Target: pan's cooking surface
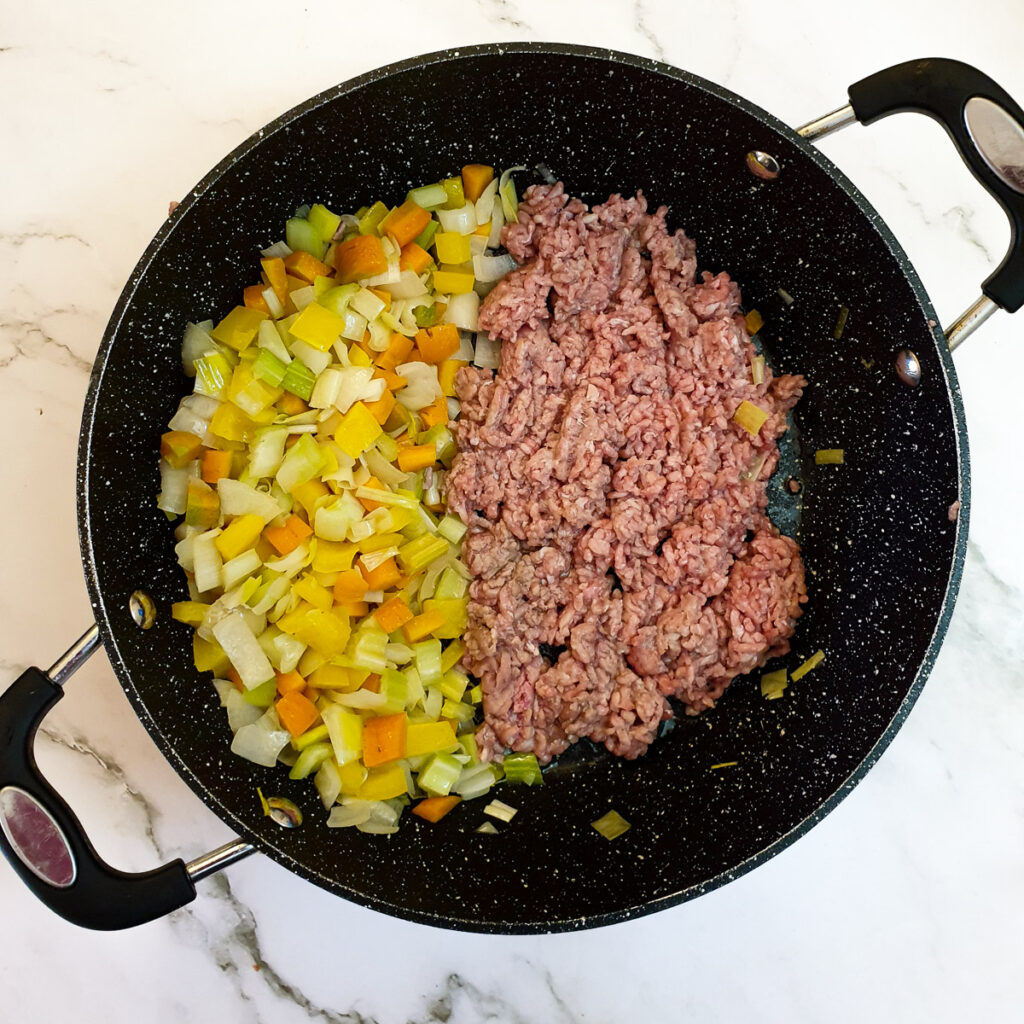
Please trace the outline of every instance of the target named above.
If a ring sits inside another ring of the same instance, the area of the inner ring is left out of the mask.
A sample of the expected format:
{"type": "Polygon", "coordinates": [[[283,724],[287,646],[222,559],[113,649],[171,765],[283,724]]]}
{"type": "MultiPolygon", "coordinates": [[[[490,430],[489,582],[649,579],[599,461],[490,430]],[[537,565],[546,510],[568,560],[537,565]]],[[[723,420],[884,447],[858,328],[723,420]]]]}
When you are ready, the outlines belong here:
{"type": "Polygon", "coordinates": [[[947,507],[967,497],[964,434],[950,363],[931,335],[932,308],[892,237],[833,167],[762,112],[697,79],[641,59],[573,48],[527,44],[441,55],[378,72],[312,100],[240,147],[182,205],[140,262],[115,312],[94,369],[80,454],[81,532],[88,584],[112,662],[132,702],[171,762],[216,813],[291,868],[329,889],[392,913],[449,926],[514,931],[581,927],[656,909],[720,884],[779,849],[833,806],[886,744],[917,694],[944,631],[962,560],[966,523],[950,523],[947,507]],[[801,438],[801,539],[811,601],[797,629],[790,665],[821,647],[827,662],[776,702],[763,702],[753,679],[738,680],[714,712],[682,721],[639,762],[624,763],[580,746],[548,772],[546,787],[501,794],[522,811],[501,836],[477,836],[481,805],[466,804],[435,827],[407,817],[399,834],[386,838],[327,828],[313,788],[236,759],[213,689],[192,670],[188,630],[169,620],[168,605],[184,593],[169,525],[155,506],[157,440],[184,389],[178,347],[185,321],[222,316],[253,277],[258,250],[278,238],[295,205],[319,200],[341,211],[437,178],[470,161],[547,166],[587,202],[640,188],[696,240],[703,270],[727,269],[741,284],[747,307],[780,308],[762,334],[773,364],[780,372],[803,372],[812,382],[795,415],[801,438]],[[260,814],[256,786],[293,798],[307,815],[304,828],[284,833],[260,814]],[[128,595],[142,585],[162,612],[151,631],[139,633],[127,616],[128,595]],[[924,383],[911,392],[892,373],[893,357],[904,346],[917,351],[924,383]],[[629,833],[609,844],[588,825],[612,806],[633,824],[629,833]],[[750,149],[766,150],[784,165],[774,183],[752,177],[743,158],[750,149]],[[813,452],[822,447],[846,449],[845,466],[814,467],[813,452]],[[841,305],[851,310],[841,341],[831,335],[841,305]],[[795,300],[790,307],[773,302],[780,286],[795,300]],[[735,760],[738,767],[709,772],[710,764],[735,760]]]}

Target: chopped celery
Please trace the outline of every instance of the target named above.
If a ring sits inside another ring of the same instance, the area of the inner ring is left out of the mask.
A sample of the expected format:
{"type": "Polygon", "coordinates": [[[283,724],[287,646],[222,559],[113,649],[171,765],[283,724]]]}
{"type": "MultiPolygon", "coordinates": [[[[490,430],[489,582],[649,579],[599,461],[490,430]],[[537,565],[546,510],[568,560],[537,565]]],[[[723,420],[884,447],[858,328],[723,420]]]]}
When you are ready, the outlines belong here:
{"type": "Polygon", "coordinates": [[[311,745],[321,742],[329,738],[329,733],[326,725],[321,724],[292,739],[292,746],[300,753],[311,745]]]}
{"type": "Polygon", "coordinates": [[[420,787],[433,795],[442,796],[448,796],[452,786],[463,772],[463,765],[451,754],[437,753],[431,759],[426,768],[419,773],[418,782],[420,787]]]}
{"type": "Polygon", "coordinates": [[[432,246],[434,237],[441,226],[436,219],[432,218],[420,234],[414,239],[414,243],[425,250],[429,249],[432,246]]]}
{"type": "Polygon", "coordinates": [[[195,384],[194,388],[196,393],[215,398],[223,398],[228,382],[232,375],[233,367],[224,355],[216,351],[212,351],[194,360],[195,384]]]}
{"type": "Polygon", "coordinates": [[[423,685],[427,687],[438,687],[442,681],[441,656],[441,640],[433,639],[412,644],[415,666],[423,685]]]}
{"type": "Polygon", "coordinates": [[[270,679],[265,683],[244,692],[241,696],[248,703],[258,707],[268,707],[272,704],[276,694],[276,679],[270,679]]]}
{"type": "Polygon", "coordinates": [[[419,572],[436,559],[444,555],[449,550],[449,543],[444,537],[426,534],[410,541],[398,549],[398,562],[405,572],[419,572]]]}
{"type": "Polygon", "coordinates": [[[326,206],[320,204],[313,204],[310,208],[307,218],[310,224],[323,243],[329,243],[340,225],[342,217],[330,211],[326,206]]]}
{"type": "Polygon", "coordinates": [[[286,391],[307,401],[311,396],[316,377],[299,359],[295,359],[288,366],[280,386],[286,391]]]}
{"type": "Polygon", "coordinates": [[[465,722],[473,719],[475,712],[472,706],[459,702],[447,699],[443,702],[440,714],[444,718],[465,722]]]}
{"type": "Polygon", "coordinates": [[[425,328],[437,325],[438,319],[437,306],[435,302],[430,305],[419,305],[414,308],[413,314],[417,327],[421,328],[425,328]]]}
{"type": "Polygon", "coordinates": [[[280,387],[287,371],[287,364],[267,348],[261,348],[256,359],[253,364],[252,371],[257,378],[275,387],[280,387]]]}
{"type": "Polygon", "coordinates": [[[441,184],[446,193],[447,200],[444,205],[448,209],[458,209],[465,205],[465,197],[463,183],[461,175],[457,175],[443,180],[441,184]]]}
{"type": "Polygon", "coordinates": [[[610,811],[591,823],[592,827],[606,839],[611,840],[621,835],[630,828],[630,824],[615,810],[610,811]]]}
{"type": "Polygon", "coordinates": [[[312,224],[305,217],[292,217],[286,223],[286,243],[294,251],[299,250],[306,251],[318,259],[322,259],[326,249],[326,244],[312,224]]]}
{"type": "Polygon", "coordinates": [[[331,742],[319,742],[306,747],[299,755],[289,774],[289,778],[293,780],[303,779],[319,769],[324,762],[333,755],[333,748],[331,742]]]}
{"type": "Polygon", "coordinates": [[[448,201],[448,194],[442,182],[411,189],[407,194],[407,199],[411,200],[424,209],[433,209],[442,205],[448,201]]]}
{"type": "Polygon", "coordinates": [[[513,753],[505,756],[503,760],[503,767],[505,778],[508,782],[530,785],[543,784],[543,778],[535,753],[513,753]]]}
{"type": "Polygon", "coordinates": [[[380,223],[388,213],[389,209],[383,202],[377,201],[358,218],[358,230],[361,235],[377,234],[380,223]]]}

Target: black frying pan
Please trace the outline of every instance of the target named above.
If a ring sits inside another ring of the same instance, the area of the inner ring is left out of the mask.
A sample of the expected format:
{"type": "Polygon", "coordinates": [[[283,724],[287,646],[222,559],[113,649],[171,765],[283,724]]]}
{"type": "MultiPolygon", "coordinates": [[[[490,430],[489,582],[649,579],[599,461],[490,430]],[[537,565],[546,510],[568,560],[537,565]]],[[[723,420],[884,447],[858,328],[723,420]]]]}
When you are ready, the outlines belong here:
{"type": "MultiPolygon", "coordinates": [[[[165,755],[200,798],[245,838],[208,861],[170,864],[147,875],[125,875],[102,864],[64,803],[39,776],[31,754],[33,731],[96,636],[90,633],[48,675],[31,668],[0,699],[0,817],[5,855],[27,884],[60,915],[91,928],[125,928],[191,901],[196,878],[256,848],[339,896],[409,919],[470,931],[537,932],[592,927],[668,907],[729,881],[781,850],[829,812],[880,756],[918,696],[948,625],[966,547],[968,464],[963,410],[947,345],[922,286],[893,236],[850,182],[802,136],[728,91],[667,66],[627,55],[567,46],[512,44],[434,54],[376,71],[307,101],[253,136],[212,171],[179,206],[147,250],[117,304],[95,363],[84,414],[79,457],[79,536],[99,635],[131,703],[165,755]],[[154,505],[158,438],[184,390],[178,345],[185,321],[224,315],[250,278],[258,250],[278,238],[296,205],[317,200],[343,211],[439,178],[469,161],[547,166],[586,202],[640,188],[696,240],[702,269],[726,269],[741,283],[746,304],[770,314],[762,338],[777,371],[805,373],[812,383],[796,412],[790,471],[803,482],[799,501],[786,503],[780,473],[772,505],[803,546],[810,596],[789,664],[823,648],[827,661],[779,701],[764,702],[754,678],[739,679],[714,710],[696,719],[684,718],[638,762],[625,763],[581,742],[546,773],[546,786],[503,793],[521,812],[498,837],[476,834],[481,805],[468,802],[435,826],[409,816],[391,838],[329,828],[313,787],[235,758],[215,692],[192,668],[188,632],[167,614],[185,588],[172,551],[172,528],[154,505]],[[306,823],[289,831],[261,813],[256,788],[295,800],[306,823]],[[629,833],[608,843],[589,824],[613,807],[632,823],[629,833]],[[139,629],[128,606],[139,588],[151,595],[158,613],[151,629],[139,629]],[[815,449],[844,447],[845,466],[815,467],[815,449]],[[841,306],[851,311],[840,340],[833,333],[841,306]]],[[[1024,301],[1024,276],[1018,242],[1024,199],[974,146],[963,116],[968,99],[985,96],[1021,125],[1024,114],[992,81],[964,64],[939,60],[900,65],[851,88],[851,109],[826,125],[913,109],[940,119],[977,177],[1008,211],[1015,235],[1011,251],[957,338],[997,305],[1014,312],[1024,301]]],[[[975,101],[972,128],[998,169],[1015,156],[997,153],[999,115],[975,101]]]]}

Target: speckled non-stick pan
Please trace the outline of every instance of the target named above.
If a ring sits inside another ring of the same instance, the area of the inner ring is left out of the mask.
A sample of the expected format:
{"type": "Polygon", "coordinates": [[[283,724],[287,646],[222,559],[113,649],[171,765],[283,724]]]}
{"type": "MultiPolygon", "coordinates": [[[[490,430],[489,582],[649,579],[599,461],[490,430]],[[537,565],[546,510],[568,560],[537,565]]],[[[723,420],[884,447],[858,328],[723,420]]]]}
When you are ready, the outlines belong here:
{"type": "Polygon", "coordinates": [[[181,203],[144,254],[117,304],[96,360],[84,414],[79,457],[80,543],[99,635],[128,697],[161,750],[198,796],[243,837],[213,857],[129,877],[101,863],[69,810],[37,773],[30,750],[35,727],[97,635],[90,633],[47,674],[32,668],[0,700],[0,815],[4,850],[16,871],[57,913],[91,928],[127,927],[192,900],[196,879],[255,848],[335,894],[393,915],[446,927],[495,932],[544,932],[592,927],[669,907],[729,881],[783,849],[836,806],[890,742],[921,690],[950,618],[966,543],[968,468],[964,417],[948,346],[998,305],[1013,312],[1024,300],[1024,281],[1016,238],[1022,214],[1019,107],[983,74],[951,61],[919,61],[873,76],[850,89],[851,105],[797,132],[741,98],[674,68],[627,55],[560,45],[512,44],[438,53],[376,71],[315,97],[256,133],[213,170],[181,203]],[[695,719],[682,716],[642,759],[625,763],[583,741],[545,772],[545,785],[504,794],[520,811],[499,836],[477,834],[481,805],[467,802],[435,826],[408,815],[390,838],[329,828],[313,787],[231,756],[224,712],[192,666],[189,633],[168,614],[185,589],[173,551],[172,527],[156,507],[158,438],[188,386],[180,371],[180,337],[186,321],[221,316],[234,304],[260,249],[277,239],[296,205],[317,200],[343,211],[439,178],[470,161],[548,168],[587,202],[641,189],[696,240],[703,270],[727,269],[742,286],[746,304],[767,313],[762,338],[773,367],[809,377],[771,504],[781,526],[799,537],[808,571],[809,602],[794,639],[791,665],[821,648],[827,661],[782,700],[765,702],[753,677],[737,679],[715,709],[695,719]],[[859,192],[808,140],[835,127],[911,108],[941,119],[976,175],[1006,208],[1015,232],[1012,252],[948,340],[899,244],[859,192]],[[261,813],[256,789],[293,799],[305,816],[300,828],[286,829],[261,813]],[[610,843],[589,824],[613,807],[633,825],[610,843]],[[153,598],[156,622],[140,630],[129,600],[141,588],[153,598]],[[848,455],[841,467],[815,467],[815,450],[842,447],[848,455]],[[791,475],[803,483],[797,499],[781,483],[791,475]],[[842,307],[851,312],[838,341],[834,329],[842,307]]]}

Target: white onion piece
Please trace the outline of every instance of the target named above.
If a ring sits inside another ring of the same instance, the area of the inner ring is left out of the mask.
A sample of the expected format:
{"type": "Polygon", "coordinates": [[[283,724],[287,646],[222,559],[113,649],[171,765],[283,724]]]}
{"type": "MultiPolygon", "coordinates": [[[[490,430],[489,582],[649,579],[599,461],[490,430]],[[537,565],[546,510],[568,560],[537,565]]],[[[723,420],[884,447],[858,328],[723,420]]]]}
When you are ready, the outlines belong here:
{"type": "Polygon", "coordinates": [[[240,728],[236,734],[231,745],[231,751],[237,755],[265,767],[272,767],[276,764],[278,756],[291,737],[289,731],[282,728],[275,709],[270,708],[255,722],[240,728]]]}
{"type": "Polygon", "coordinates": [[[157,500],[158,508],[171,514],[178,515],[184,514],[186,510],[188,485],[190,478],[188,467],[176,468],[172,467],[166,459],[161,459],[159,464],[161,483],[161,487],[157,500]]]}
{"type": "Polygon", "coordinates": [[[477,332],[473,364],[482,368],[500,368],[500,355],[501,347],[500,342],[490,339],[485,332],[477,332]]]}
{"type": "Polygon", "coordinates": [[[193,560],[195,584],[201,594],[220,587],[221,583],[222,560],[213,540],[221,531],[217,529],[196,536],[193,541],[193,560]]]}
{"type": "Polygon", "coordinates": [[[364,279],[360,279],[359,284],[367,288],[385,285],[392,285],[399,281],[401,274],[398,258],[388,263],[388,269],[381,274],[375,275],[364,279]]]}
{"type": "Polygon", "coordinates": [[[472,361],[474,353],[473,338],[473,332],[469,330],[460,330],[460,344],[459,348],[451,358],[456,360],[470,362],[472,361]]]}
{"type": "Polygon", "coordinates": [[[239,614],[233,613],[225,616],[213,626],[213,635],[233,665],[246,689],[252,689],[274,678],[274,670],[245,619],[239,614]]]}
{"type": "MultiPolygon", "coordinates": [[[[237,690],[231,682],[227,681],[228,692],[221,697],[227,711],[228,721],[232,733],[237,733],[239,729],[257,722],[264,714],[266,709],[254,705],[245,700],[243,695],[237,690]]],[[[215,685],[222,681],[215,680],[215,685]]]]}
{"type": "Polygon", "coordinates": [[[469,235],[475,230],[477,223],[475,207],[472,203],[468,203],[462,207],[454,210],[439,209],[435,211],[443,230],[456,232],[463,235],[469,235]]]}
{"type": "Polygon", "coordinates": [[[359,801],[341,806],[332,807],[326,825],[333,828],[350,827],[367,822],[371,815],[370,801],[359,801]]]}
{"type": "Polygon", "coordinates": [[[301,361],[314,375],[318,375],[324,371],[331,362],[330,352],[324,352],[298,339],[290,339],[290,347],[293,355],[301,361]]]}
{"type": "Polygon", "coordinates": [[[221,509],[224,514],[230,516],[253,514],[260,516],[265,522],[269,522],[281,514],[281,508],[275,499],[270,495],[238,480],[224,477],[217,482],[217,488],[221,509]]]}
{"type": "Polygon", "coordinates": [[[474,274],[477,280],[486,283],[498,281],[516,267],[516,262],[510,254],[505,253],[495,256],[477,255],[473,257],[474,274]]]}
{"type": "Polygon", "coordinates": [[[443,317],[443,322],[453,324],[461,330],[476,331],[478,326],[478,316],[480,299],[475,291],[468,292],[451,296],[443,317]]]}
{"type": "Polygon", "coordinates": [[[219,351],[220,347],[208,332],[198,325],[193,323],[187,323],[182,342],[182,361],[185,374],[189,377],[195,377],[194,361],[212,351],[219,351]]]}
{"type": "Polygon", "coordinates": [[[456,398],[448,396],[447,401],[449,421],[455,420],[459,417],[461,410],[461,402],[456,398]]]}
{"type": "Polygon", "coordinates": [[[314,777],[314,782],[325,808],[330,809],[336,802],[340,793],[341,785],[340,774],[332,759],[328,758],[321,766],[314,777]]]}
{"type": "Polygon", "coordinates": [[[478,225],[482,225],[490,221],[495,203],[496,196],[499,182],[495,177],[486,187],[476,202],[475,207],[476,217],[478,225]]]}
{"type": "Polygon", "coordinates": [[[487,247],[493,249],[499,247],[501,240],[501,233],[506,222],[503,207],[501,203],[495,203],[491,220],[491,229],[487,239],[487,247]]]}
{"type": "Polygon", "coordinates": [[[474,233],[470,238],[470,244],[471,258],[486,253],[487,247],[487,239],[481,235],[474,233]]]}
{"type": "Polygon", "coordinates": [[[396,392],[395,397],[405,408],[415,411],[426,407],[442,394],[438,379],[437,367],[419,362],[401,363],[396,368],[396,373],[407,380],[407,385],[396,392]]]}
{"type": "Polygon", "coordinates": [[[291,248],[283,240],[275,243],[262,251],[261,255],[266,258],[279,258],[283,259],[292,254],[291,248]]]}
{"type": "Polygon", "coordinates": [[[427,294],[428,290],[421,280],[419,275],[411,269],[401,271],[399,280],[382,286],[395,299],[408,299],[427,294]]]}

